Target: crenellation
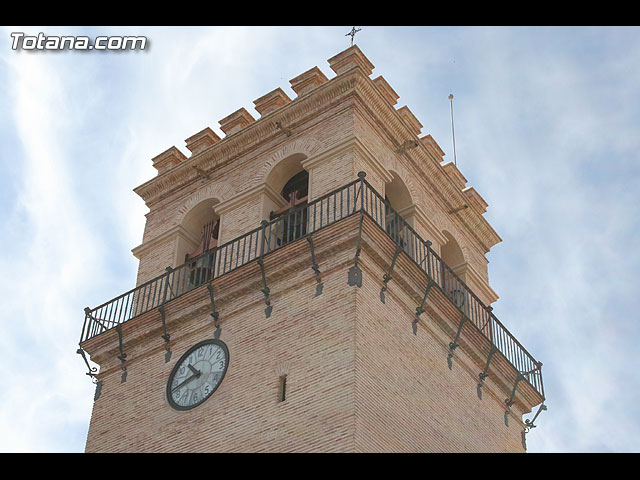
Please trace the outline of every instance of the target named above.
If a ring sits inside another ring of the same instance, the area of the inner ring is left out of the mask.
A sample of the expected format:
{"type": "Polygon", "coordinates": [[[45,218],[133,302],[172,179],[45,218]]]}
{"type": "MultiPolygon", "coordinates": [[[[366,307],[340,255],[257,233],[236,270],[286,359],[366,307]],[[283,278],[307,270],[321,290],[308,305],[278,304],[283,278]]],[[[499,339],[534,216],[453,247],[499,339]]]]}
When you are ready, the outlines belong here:
{"type": "Polygon", "coordinates": [[[373,82],[383,96],[390,104],[392,106],[396,105],[399,98],[399,96],[382,76],[379,76],[372,80],[373,82]]]}
{"type": "Polygon", "coordinates": [[[228,136],[230,136],[240,131],[255,121],[254,117],[243,107],[242,107],[226,117],[220,120],[219,122],[221,130],[228,136]]]}
{"type": "Polygon", "coordinates": [[[443,157],[445,156],[445,153],[440,147],[430,134],[426,134],[425,136],[419,138],[421,144],[425,146],[434,156],[436,158],[441,162],[443,157]]]}
{"type": "Polygon", "coordinates": [[[442,169],[446,172],[447,176],[451,179],[458,189],[462,191],[466,187],[467,180],[457,167],[453,162],[448,162],[441,165],[442,169]]]}
{"type": "Polygon", "coordinates": [[[281,88],[277,88],[253,101],[256,111],[258,111],[262,117],[276,110],[290,102],[291,100],[281,88]]]}
{"type": "Polygon", "coordinates": [[[320,69],[316,66],[290,80],[291,88],[296,92],[299,97],[313,90],[324,83],[328,81],[328,79],[320,69]]]}
{"type": "Polygon", "coordinates": [[[485,214],[488,204],[473,187],[470,186],[463,189],[462,191],[472,208],[473,208],[481,214],[485,214]]]}
{"type": "Polygon", "coordinates": [[[158,175],[160,175],[187,159],[187,157],[179,150],[174,146],[171,147],[152,159],[153,165],[158,171],[158,175]]]}
{"type": "Polygon", "coordinates": [[[370,76],[375,67],[356,45],[354,45],[327,60],[331,69],[338,75],[345,73],[353,68],[359,68],[367,77],[370,76]]]}
{"type": "Polygon", "coordinates": [[[420,134],[423,126],[411,111],[406,105],[396,110],[398,113],[405,122],[406,122],[410,129],[416,136],[420,134]]]}
{"type": "Polygon", "coordinates": [[[200,152],[219,141],[220,141],[220,137],[209,127],[206,128],[197,133],[190,137],[185,140],[186,148],[192,152],[192,156],[200,152]]]}

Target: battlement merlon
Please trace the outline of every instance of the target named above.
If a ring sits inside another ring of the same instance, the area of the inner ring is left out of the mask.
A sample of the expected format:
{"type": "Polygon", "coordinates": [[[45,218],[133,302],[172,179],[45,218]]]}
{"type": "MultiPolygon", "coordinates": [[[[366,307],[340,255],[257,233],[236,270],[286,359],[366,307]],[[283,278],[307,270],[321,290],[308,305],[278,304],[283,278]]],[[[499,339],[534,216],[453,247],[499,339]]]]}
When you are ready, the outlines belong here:
{"type": "Polygon", "coordinates": [[[174,146],[173,146],[163,152],[152,159],[153,165],[158,171],[158,175],[160,175],[166,171],[171,169],[186,160],[187,157],[174,146]]]}
{"type": "Polygon", "coordinates": [[[228,136],[230,136],[242,130],[255,121],[252,115],[243,107],[242,107],[219,121],[221,130],[228,136]]]}
{"type": "Polygon", "coordinates": [[[190,137],[185,140],[186,148],[191,151],[192,155],[194,155],[207,148],[219,141],[220,141],[220,138],[211,128],[207,127],[206,128],[197,133],[190,137]]]}
{"type": "Polygon", "coordinates": [[[324,75],[318,67],[313,67],[313,68],[297,76],[290,80],[291,88],[296,92],[299,97],[314,90],[321,85],[328,81],[327,77],[324,75]]]}
{"type": "Polygon", "coordinates": [[[253,102],[255,106],[255,110],[263,117],[285,105],[291,101],[291,100],[282,89],[278,87],[270,92],[255,100],[253,102]]]}

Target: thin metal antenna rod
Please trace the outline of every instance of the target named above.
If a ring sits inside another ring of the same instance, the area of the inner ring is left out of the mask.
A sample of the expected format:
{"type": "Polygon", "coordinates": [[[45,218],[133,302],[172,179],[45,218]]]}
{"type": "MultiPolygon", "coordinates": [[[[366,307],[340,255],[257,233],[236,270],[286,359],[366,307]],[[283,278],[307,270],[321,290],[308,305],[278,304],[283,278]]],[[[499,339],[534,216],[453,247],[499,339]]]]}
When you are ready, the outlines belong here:
{"type": "Polygon", "coordinates": [[[454,165],[458,166],[457,165],[456,159],[455,138],[454,126],[453,113],[453,94],[450,94],[448,98],[449,98],[450,102],[451,120],[452,130],[453,152],[454,154],[454,165]]]}

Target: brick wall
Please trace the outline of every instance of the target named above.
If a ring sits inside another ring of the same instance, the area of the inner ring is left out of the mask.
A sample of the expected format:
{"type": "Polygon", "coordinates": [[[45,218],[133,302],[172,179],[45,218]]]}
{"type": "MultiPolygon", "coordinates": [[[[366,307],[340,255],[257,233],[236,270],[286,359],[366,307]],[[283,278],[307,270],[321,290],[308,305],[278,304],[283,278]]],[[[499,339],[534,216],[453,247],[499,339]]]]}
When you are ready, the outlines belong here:
{"type": "Polygon", "coordinates": [[[364,271],[363,288],[347,286],[347,272],[354,260],[358,217],[352,217],[313,235],[324,288],[322,295],[315,297],[315,282],[307,242],[302,240],[264,258],[273,311],[266,319],[260,272],[255,262],[213,282],[222,329],[222,338],[230,348],[230,362],[226,377],[214,395],[201,406],[183,413],[171,409],[165,397],[166,382],[175,362],[190,346],[213,335],[207,289],[203,287],[167,304],[168,331],[171,335],[172,360],[165,364],[158,312],[150,312],[123,325],[128,376],[122,384],[116,333],[97,338],[84,347],[101,366],[102,394],[95,403],[85,451],[131,452],[204,451],[264,452],[329,451],[353,452],[524,451],[520,441],[522,407],[516,404],[510,427],[504,426],[502,398],[508,394],[488,381],[482,401],[476,396],[474,372],[481,367],[459,347],[451,371],[446,364],[448,335],[426,319],[415,336],[411,329],[413,298],[403,285],[413,281],[407,273],[399,269],[390,283],[385,305],[380,302],[381,277],[389,266],[380,263],[390,245],[379,245],[372,236],[364,236],[360,264],[364,271]],[[287,400],[279,402],[279,377],[287,374],[287,400]]]}
{"type": "MultiPolygon", "coordinates": [[[[524,452],[520,436],[522,428],[513,416],[508,428],[504,422],[505,407],[501,400],[509,395],[504,391],[490,394],[486,389],[482,401],[476,394],[477,374],[483,368],[471,360],[463,349],[456,350],[451,370],[447,365],[448,343],[454,339],[440,330],[429,317],[425,315],[416,336],[411,327],[416,305],[399,286],[395,278],[389,282],[383,305],[379,298],[382,277],[386,272],[368,260],[365,254],[363,262],[364,277],[362,290],[358,292],[356,342],[356,452],[524,452]]],[[[395,271],[394,277],[402,276],[402,271],[395,271]]]]}

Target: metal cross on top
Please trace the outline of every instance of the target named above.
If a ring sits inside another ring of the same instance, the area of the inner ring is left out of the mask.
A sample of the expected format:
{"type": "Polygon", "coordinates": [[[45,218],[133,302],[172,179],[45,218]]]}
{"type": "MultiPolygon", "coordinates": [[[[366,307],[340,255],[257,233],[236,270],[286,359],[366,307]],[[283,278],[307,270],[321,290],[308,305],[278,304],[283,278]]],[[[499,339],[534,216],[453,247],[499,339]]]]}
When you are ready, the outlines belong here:
{"type": "Polygon", "coordinates": [[[353,41],[355,36],[357,32],[361,31],[361,29],[360,28],[356,29],[355,26],[353,26],[351,32],[348,33],[344,36],[351,36],[350,45],[351,46],[353,46],[353,41]]]}

